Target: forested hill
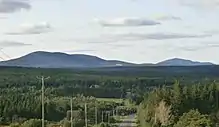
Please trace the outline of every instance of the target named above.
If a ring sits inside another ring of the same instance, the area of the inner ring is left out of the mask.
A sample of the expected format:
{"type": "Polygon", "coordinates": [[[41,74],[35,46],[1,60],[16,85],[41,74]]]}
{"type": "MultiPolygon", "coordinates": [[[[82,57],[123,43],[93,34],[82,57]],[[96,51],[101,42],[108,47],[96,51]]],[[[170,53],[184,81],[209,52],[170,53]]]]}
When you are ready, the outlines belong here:
{"type": "Polygon", "coordinates": [[[1,72],[8,73],[3,71],[5,71],[14,72],[12,73],[19,72],[33,72],[37,74],[43,73],[47,74],[60,72],[61,73],[76,74],[91,75],[89,74],[96,75],[102,75],[127,76],[154,76],[181,76],[187,76],[185,75],[194,76],[202,75],[205,76],[219,76],[219,66],[217,65],[206,65],[202,66],[128,66],[112,67],[108,67],[88,68],[71,68],[63,69],[59,68],[55,69],[37,68],[15,67],[12,67],[0,66],[0,74],[1,72]]]}
{"type": "Polygon", "coordinates": [[[214,76],[218,76],[219,74],[219,66],[213,65],[204,65],[202,66],[145,66],[141,66],[135,67],[137,66],[121,67],[110,67],[100,68],[86,69],[82,70],[85,72],[96,73],[101,74],[101,73],[105,74],[114,75],[127,75],[146,76],[168,76],[187,76],[185,75],[194,76],[210,76],[210,75],[214,76]]]}
{"type": "MultiPolygon", "coordinates": [[[[7,86],[16,86],[16,84],[20,86],[23,85],[28,86],[35,85],[39,83],[36,77],[42,75],[51,77],[47,82],[53,86],[70,86],[76,84],[83,84],[82,82],[86,82],[85,84],[101,84],[101,82],[105,81],[109,82],[120,81],[124,83],[132,80],[136,80],[142,83],[147,83],[147,85],[156,85],[163,84],[169,82],[174,82],[174,80],[179,80],[183,82],[202,82],[202,80],[217,80],[219,76],[219,66],[199,66],[195,67],[117,67],[89,69],[52,69],[32,68],[28,68],[0,67],[0,87],[7,86]]],[[[112,88],[118,83],[112,83],[107,87],[112,88]]],[[[129,85],[125,86],[129,88],[129,85]]]]}

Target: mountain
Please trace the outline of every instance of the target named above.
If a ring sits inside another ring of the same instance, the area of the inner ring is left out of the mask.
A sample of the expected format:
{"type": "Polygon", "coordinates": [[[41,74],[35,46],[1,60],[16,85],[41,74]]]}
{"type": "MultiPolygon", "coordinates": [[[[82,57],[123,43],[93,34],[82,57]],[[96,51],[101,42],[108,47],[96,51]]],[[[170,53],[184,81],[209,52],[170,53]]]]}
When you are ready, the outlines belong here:
{"type": "Polygon", "coordinates": [[[19,58],[6,61],[0,62],[0,66],[11,66],[26,67],[30,67],[51,68],[92,68],[107,67],[130,66],[134,67],[149,66],[191,66],[210,65],[214,65],[214,64],[206,62],[196,62],[189,60],[182,59],[176,58],[163,61],[156,64],[144,63],[146,64],[137,64],[131,63],[115,60],[106,60],[95,56],[80,54],[72,54],[74,55],[57,52],[51,52],[37,51],[39,52],[34,52],[19,58]]]}
{"type": "Polygon", "coordinates": [[[19,58],[6,61],[0,62],[0,66],[11,66],[28,67],[32,67],[51,68],[71,68],[76,67],[80,68],[93,67],[103,67],[122,66],[131,66],[135,64],[120,61],[112,60],[105,60],[98,57],[89,55],[77,54],[72,55],[58,52],[53,52],[55,53],[39,51],[38,52],[34,52],[27,55],[19,58]]]}
{"type": "Polygon", "coordinates": [[[176,58],[171,59],[167,60],[157,63],[156,66],[200,66],[211,65],[215,65],[213,63],[207,62],[199,62],[188,60],[176,58]]]}

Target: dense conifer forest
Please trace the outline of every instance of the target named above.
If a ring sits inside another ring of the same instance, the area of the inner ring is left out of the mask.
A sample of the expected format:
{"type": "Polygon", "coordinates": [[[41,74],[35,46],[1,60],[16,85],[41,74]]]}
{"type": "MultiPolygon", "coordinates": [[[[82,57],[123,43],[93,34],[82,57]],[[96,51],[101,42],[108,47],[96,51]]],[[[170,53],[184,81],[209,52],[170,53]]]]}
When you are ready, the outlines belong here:
{"type": "Polygon", "coordinates": [[[111,111],[113,113],[112,109],[118,109],[118,114],[129,115],[137,111],[139,126],[160,126],[187,127],[216,126],[218,119],[218,103],[219,87],[217,67],[202,67],[202,69],[182,67],[156,67],[116,68],[106,68],[85,70],[71,69],[51,69],[0,67],[0,125],[9,125],[26,126],[31,123],[38,123],[41,118],[41,82],[36,76],[51,76],[45,82],[45,118],[48,125],[56,123],[67,126],[70,119],[70,99],[73,98],[74,124],[78,127],[84,126],[84,104],[86,101],[88,108],[88,112],[89,125],[95,125],[95,108],[97,108],[98,123],[109,120],[104,114],[104,119],[101,118],[103,112],[111,111]],[[106,101],[100,100],[97,98],[119,99],[124,100],[119,102],[113,101],[106,101]],[[127,100],[138,108],[126,107],[124,102],[127,100]]]}

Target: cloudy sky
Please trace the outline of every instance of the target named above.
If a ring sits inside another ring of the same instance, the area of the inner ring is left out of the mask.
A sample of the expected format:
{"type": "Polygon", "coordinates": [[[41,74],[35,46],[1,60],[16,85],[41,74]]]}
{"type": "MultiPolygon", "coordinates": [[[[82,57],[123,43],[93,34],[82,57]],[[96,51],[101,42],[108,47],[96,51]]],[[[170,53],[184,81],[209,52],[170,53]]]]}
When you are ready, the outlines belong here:
{"type": "Polygon", "coordinates": [[[219,64],[219,0],[0,0],[0,60],[19,57],[34,51],[39,51],[63,52],[71,54],[86,54],[95,55],[107,59],[115,59],[139,63],[154,63],[171,58],[183,58],[198,61],[207,61],[219,64]]]}

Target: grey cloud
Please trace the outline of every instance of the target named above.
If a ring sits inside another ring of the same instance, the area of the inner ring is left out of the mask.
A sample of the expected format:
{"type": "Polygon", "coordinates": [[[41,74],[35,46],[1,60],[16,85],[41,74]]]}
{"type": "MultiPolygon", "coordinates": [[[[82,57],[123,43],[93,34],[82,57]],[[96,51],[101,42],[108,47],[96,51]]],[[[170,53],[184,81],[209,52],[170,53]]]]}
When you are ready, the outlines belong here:
{"type": "Polygon", "coordinates": [[[169,42],[164,42],[157,44],[159,43],[153,43],[152,45],[148,46],[147,47],[155,49],[159,49],[160,51],[160,49],[174,52],[177,51],[184,51],[188,52],[201,51],[206,49],[219,48],[219,43],[215,42],[186,42],[188,43],[184,42],[177,42],[179,41],[175,42],[167,43],[169,42]]]}
{"type": "Polygon", "coordinates": [[[110,43],[112,44],[108,44],[110,48],[115,49],[119,49],[119,50],[123,48],[129,48],[133,46],[132,44],[124,44],[114,43],[110,43]]]}
{"type": "Polygon", "coordinates": [[[8,19],[5,17],[0,17],[0,19],[8,19]]]}
{"type": "Polygon", "coordinates": [[[196,51],[210,48],[218,48],[219,47],[219,43],[209,43],[205,42],[207,43],[201,43],[191,46],[183,46],[178,48],[185,51],[196,51]]]}
{"type": "Polygon", "coordinates": [[[93,52],[97,50],[89,49],[80,49],[78,50],[69,50],[64,52],[74,52],[72,53],[79,52],[93,52]]]}
{"type": "Polygon", "coordinates": [[[202,38],[212,36],[212,35],[205,34],[201,35],[184,34],[177,34],[169,33],[171,34],[163,33],[158,33],[148,34],[136,33],[138,34],[134,33],[130,33],[128,34],[118,35],[122,37],[122,38],[129,39],[144,40],[149,39],[156,40],[160,40],[175,39],[191,38],[202,38]]]}
{"type": "Polygon", "coordinates": [[[219,30],[207,30],[209,31],[205,31],[204,33],[209,34],[216,35],[214,34],[219,34],[219,30]]]}
{"type": "Polygon", "coordinates": [[[114,38],[104,37],[106,38],[98,38],[89,40],[88,38],[87,42],[90,43],[100,43],[98,44],[105,43],[103,44],[109,43],[113,43],[118,41],[118,39],[114,38]]]}
{"type": "Polygon", "coordinates": [[[32,44],[26,44],[22,42],[12,41],[0,41],[0,47],[2,48],[13,47],[17,47],[28,46],[32,44]]]}
{"type": "Polygon", "coordinates": [[[130,47],[134,45],[129,44],[113,44],[112,46],[115,48],[126,47],[130,47]]]}
{"type": "Polygon", "coordinates": [[[37,24],[26,24],[22,26],[18,32],[10,32],[5,34],[12,35],[24,35],[35,34],[39,34],[46,33],[52,31],[52,28],[50,24],[46,23],[41,23],[37,24]]]}
{"type": "Polygon", "coordinates": [[[31,6],[27,0],[1,0],[0,3],[0,13],[11,13],[16,12],[22,10],[22,9],[27,10],[31,9],[31,6]]]}
{"type": "Polygon", "coordinates": [[[69,41],[71,41],[85,43],[97,44],[95,43],[102,44],[116,44],[117,42],[130,41],[128,42],[133,41],[133,42],[136,41],[153,40],[171,40],[176,39],[176,40],[180,39],[184,39],[201,38],[210,37],[213,35],[207,34],[198,35],[192,34],[184,34],[180,33],[176,34],[170,33],[154,33],[150,34],[136,33],[127,33],[123,34],[112,34],[102,35],[98,37],[94,38],[75,39],[66,40],[69,41]]]}
{"type": "Polygon", "coordinates": [[[158,20],[183,20],[179,17],[173,16],[171,16],[165,15],[167,16],[162,16],[155,18],[158,20]]]}
{"type": "Polygon", "coordinates": [[[199,9],[214,9],[214,8],[219,6],[219,0],[178,0],[181,5],[184,6],[191,7],[199,9]]]}
{"type": "Polygon", "coordinates": [[[60,41],[66,41],[70,42],[68,41],[73,42],[84,43],[88,44],[87,43],[93,44],[97,44],[95,43],[100,44],[113,43],[119,41],[119,38],[114,35],[108,35],[110,34],[105,35],[100,35],[99,37],[87,38],[83,38],[79,39],[81,38],[75,39],[71,38],[73,39],[64,39],[60,41]]]}
{"type": "Polygon", "coordinates": [[[80,38],[76,39],[73,38],[69,39],[61,39],[61,41],[74,42],[87,44],[88,43],[93,44],[100,43],[98,44],[105,43],[103,44],[110,43],[117,41],[113,38],[103,37],[97,38],[99,37],[95,38],[84,38],[78,39],[80,38]]]}
{"type": "Polygon", "coordinates": [[[203,48],[198,47],[200,48],[194,47],[180,47],[176,50],[180,50],[178,49],[182,50],[187,51],[196,51],[201,49],[203,48]]]}
{"type": "Polygon", "coordinates": [[[148,19],[142,18],[119,18],[117,19],[107,20],[103,20],[97,19],[94,21],[105,27],[109,27],[124,26],[150,26],[162,24],[159,22],[148,19]]]}

